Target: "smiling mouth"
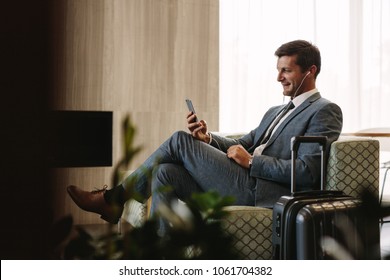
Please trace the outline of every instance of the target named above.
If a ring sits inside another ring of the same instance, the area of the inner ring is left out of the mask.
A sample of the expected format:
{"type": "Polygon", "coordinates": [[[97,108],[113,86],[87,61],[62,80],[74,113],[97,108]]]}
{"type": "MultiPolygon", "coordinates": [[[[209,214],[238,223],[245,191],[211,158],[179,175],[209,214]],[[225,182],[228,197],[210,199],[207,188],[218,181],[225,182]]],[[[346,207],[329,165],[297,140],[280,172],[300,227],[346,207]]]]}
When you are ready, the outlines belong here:
{"type": "Polygon", "coordinates": [[[283,94],[286,95],[290,94],[291,90],[290,88],[291,84],[292,83],[284,84],[283,83],[281,84],[283,88],[283,94]]]}

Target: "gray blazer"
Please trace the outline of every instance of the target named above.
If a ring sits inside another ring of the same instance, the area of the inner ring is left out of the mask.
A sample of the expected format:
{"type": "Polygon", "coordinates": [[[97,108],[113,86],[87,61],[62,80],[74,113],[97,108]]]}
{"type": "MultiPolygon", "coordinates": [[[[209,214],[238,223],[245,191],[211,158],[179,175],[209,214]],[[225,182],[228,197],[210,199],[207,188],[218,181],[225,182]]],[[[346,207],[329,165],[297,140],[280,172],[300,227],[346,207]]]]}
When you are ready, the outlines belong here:
{"type": "MultiPolygon", "coordinates": [[[[283,195],[287,195],[291,193],[291,157],[290,142],[292,137],[304,135],[307,136],[328,136],[326,151],[327,156],[331,143],[338,139],[342,129],[342,112],[339,106],[322,97],[319,92],[310,97],[294,110],[278,128],[276,129],[262,153],[262,155],[254,157],[249,175],[256,178],[256,206],[272,207],[279,197],[283,195]]],[[[300,145],[297,155],[296,168],[296,174],[297,190],[319,189],[321,173],[320,152],[318,144],[309,144],[305,143],[300,145]]],[[[282,109],[283,105],[270,108],[265,114],[258,127],[239,139],[232,139],[223,137],[216,135],[212,135],[217,141],[221,150],[226,151],[232,145],[241,144],[248,152],[253,153],[255,149],[260,143],[268,127],[282,109]]]]}

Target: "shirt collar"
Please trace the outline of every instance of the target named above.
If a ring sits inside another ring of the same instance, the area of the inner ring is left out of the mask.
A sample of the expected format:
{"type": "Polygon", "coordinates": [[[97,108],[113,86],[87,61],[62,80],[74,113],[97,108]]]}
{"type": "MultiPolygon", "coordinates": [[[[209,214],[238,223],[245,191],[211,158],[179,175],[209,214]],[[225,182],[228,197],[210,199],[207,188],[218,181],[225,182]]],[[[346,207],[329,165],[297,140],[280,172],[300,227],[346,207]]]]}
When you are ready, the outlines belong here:
{"type": "Polygon", "coordinates": [[[314,94],[318,92],[318,90],[319,89],[315,88],[311,90],[301,94],[294,98],[292,101],[294,104],[295,108],[302,104],[304,101],[314,94]]]}

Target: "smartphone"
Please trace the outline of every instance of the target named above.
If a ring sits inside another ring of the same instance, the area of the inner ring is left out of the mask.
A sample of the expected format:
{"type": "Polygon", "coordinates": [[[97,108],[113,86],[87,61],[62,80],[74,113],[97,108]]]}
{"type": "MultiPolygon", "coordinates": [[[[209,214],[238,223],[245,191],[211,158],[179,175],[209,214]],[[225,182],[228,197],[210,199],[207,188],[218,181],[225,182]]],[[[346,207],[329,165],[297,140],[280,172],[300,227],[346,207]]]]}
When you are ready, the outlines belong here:
{"type": "MultiPolygon", "coordinates": [[[[190,99],[186,99],[186,103],[189,111],[190,111],[194,114],[196,113],[193,105],[191,100],[190,99]]],[[[196,116],[195,121],[196,122],[198,122],[198,118],[196,116]]]]}

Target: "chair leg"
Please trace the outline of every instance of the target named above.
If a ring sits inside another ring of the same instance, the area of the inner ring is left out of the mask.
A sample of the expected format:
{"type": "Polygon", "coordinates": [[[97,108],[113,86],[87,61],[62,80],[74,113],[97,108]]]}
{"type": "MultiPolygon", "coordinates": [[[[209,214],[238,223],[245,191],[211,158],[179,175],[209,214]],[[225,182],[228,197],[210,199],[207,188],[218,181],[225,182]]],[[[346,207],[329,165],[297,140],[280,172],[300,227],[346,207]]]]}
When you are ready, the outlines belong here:
{"type": "Polygon", "coordinates": [[[121,233],[122,229],[122,219],[120,219],[117,225],[117,232],[120,236],[122,232],[121,233]]]}
{"type": "Polygon", "coordinates": [[[386,168],[386,170],[384,176],[381,190],[380,201],[379,201],[381,205],[382,202],[384,189],[386,181],[387,174],[390,168],[386,168]]]}
{"type": "MultiPolygon", "coordinates": [[[[384,175],[381,191],[379,202],[380,205],[382,205],[383,198],[383,194],[386,181],[387,174],[390,169],[389,167],[387,167],[385,172],[384,175]]],[[[381,225],[383,225],[383,223],[385,223],[390,222],[390,221],[385,221],[384,222],[383,217],[381,217],[380,220],[381,225]]]]}

